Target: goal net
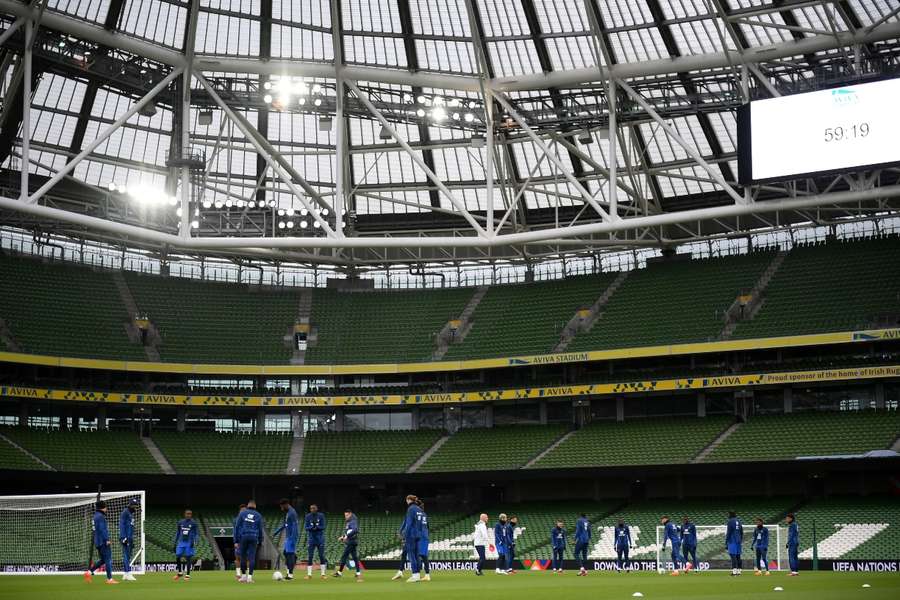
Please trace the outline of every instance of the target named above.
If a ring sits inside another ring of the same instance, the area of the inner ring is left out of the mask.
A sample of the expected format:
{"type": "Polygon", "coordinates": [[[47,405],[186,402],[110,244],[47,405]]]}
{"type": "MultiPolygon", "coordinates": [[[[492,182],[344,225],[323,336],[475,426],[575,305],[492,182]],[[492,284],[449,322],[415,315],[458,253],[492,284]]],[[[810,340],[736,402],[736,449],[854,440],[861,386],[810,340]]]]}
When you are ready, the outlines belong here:
{"type": "MultiPolygon", "coordinates": [[[[697,544],[696,548],[697,562],[694,567],[699,570],[730,570],[731,566],[730,558],[726,550],[726,525],[697,525],[697,544]]],[[[782,533],[783,527],[776,525],[765,525],[769,532],[769,541],[765,564],[757,565],[755,549],[750,549],[756,527],[745,525],[741,556],[742,568],[766,570],[766,565],[770,571],[782,570],[786,565],[786,559],[782,533]]],[[[673,570],[671,544],[667,542],[665,549],[661,548],[665,537],[663,525],[656,527],[656,558],[658,569],[673,570]]],[[[684,552],[680,550],[679,555],[685,560],[684,552]]]]}
{"type": "MultiPolygon", "coordinates": [[[[92,521],[97,497],[96,493],[19,496],[0,496],[0,574],[78,574],[87,569],[89,556],[93,543],[92,521]]],[[[145,491],[128,491],[124,492],[104,492],[100,496],[107,504],[107,518],[111,543],[114,571],[123,572],[123,549],[118,536],[120,515],[131,499],[137,499],[139,506],[134,517],[134,541],[131,556],[132,574],[143,574],[145,569],[144,536],[145,491]]],[[[97,561],[97,552],[93,549],[93,560],[97,561]]]]}

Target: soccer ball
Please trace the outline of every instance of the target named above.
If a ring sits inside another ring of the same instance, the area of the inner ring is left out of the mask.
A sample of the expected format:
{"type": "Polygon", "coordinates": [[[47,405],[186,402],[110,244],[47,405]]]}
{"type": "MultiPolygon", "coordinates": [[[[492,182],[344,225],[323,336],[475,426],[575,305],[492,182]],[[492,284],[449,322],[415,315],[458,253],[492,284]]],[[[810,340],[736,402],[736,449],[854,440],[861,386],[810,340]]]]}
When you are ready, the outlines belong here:
{"type": "Polygon", "coordinates": [[[665,573],[665,569],[661,567],[659,568],[658,569],[658,573],[661,575],[665,573]]]}
{"type": "Polygon", "coordinates": [[[275,570],[277,571],[274,571],[272,576],[273,580],[278,581],[284,580],[283,579],[283,575],[281,571],[279,570],[275,570]]]}

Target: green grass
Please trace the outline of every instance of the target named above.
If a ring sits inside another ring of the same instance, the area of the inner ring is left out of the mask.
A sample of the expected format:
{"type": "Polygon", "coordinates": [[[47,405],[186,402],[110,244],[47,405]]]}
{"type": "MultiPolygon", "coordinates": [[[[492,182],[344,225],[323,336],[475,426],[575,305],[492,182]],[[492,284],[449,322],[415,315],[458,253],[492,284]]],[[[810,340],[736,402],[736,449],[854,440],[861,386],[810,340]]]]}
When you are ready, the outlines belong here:
{"type": "Polygon", "coordinates": [[[139,576],[136,582],[107,587],[98,576],[92,584],[87,584],[79,577],[6,577],[0,587],[0,599],[35,600],[55,597],[70,600],[93,600],[104,597],[137,600],[225,600],[231,598],[250,598],[257,600],[276,598],[331,598],[350,597],[383,600],[398,598],[431,598],[445,600],[470,600],[475,597],[496,600],[543,600],[549,598],[597,600],[630,598],[638,590],[649,600],[721,599],[744,600],[773,597],[775,585],[783,587],[785,591],[773,598],[808,600],[890,600],[900,597],[900,577],[895,573],[872,574],[858,573],[805,572],[798,578],[788,578],[780,573],[767,578],[747,576],[735,579],[722,572],[672,578],[651,573],[626,574],[592,573],[586,578],[576,577],[574,571],[558,576],[548,572],[523,572],[511,577],[496,577],[491,572],[479,578],[469,573],[434,572],[433,581],[414,585],[391,581],[389,571],[367,571],[364,583],[357,584],[350,575],[341,580],[273,582],[270,572],[258,571],[251,589],[234,581],[233,572],[196,572],[191,582],[172,582],[170,573],[139,576]],[[863,582],[870,584],[872,588],[862,589],[863,582]]]}

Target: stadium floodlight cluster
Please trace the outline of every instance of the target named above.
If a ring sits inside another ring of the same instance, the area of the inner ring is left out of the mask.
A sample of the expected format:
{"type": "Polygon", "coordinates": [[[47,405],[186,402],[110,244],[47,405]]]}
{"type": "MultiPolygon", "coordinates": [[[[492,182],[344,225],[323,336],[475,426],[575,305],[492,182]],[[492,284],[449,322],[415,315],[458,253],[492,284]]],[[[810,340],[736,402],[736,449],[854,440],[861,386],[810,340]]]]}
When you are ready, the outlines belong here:
{"type": "MultiPolygon", "coordinates": [[[[96,493],[0,496],[0,532],[4,541],[0,545],[0,575],[63,575],[82,574],[86,568],[93,543],[92,520],[98,498],[96,493]]],[[[131,574],[145,574],[145,543],[144,518],[146,507],[144,491],[125,491],[121,492],[102,492],[98,497],[107,503],[107,517],[112,541],[117,539],[119,516],[132,500],[137,500],[138,508],[134,526],[134,547],[131,560],[131,574]]],[[[114,572],[123,572],[123,559],[121,543],[111,543],[114,572]]]]}

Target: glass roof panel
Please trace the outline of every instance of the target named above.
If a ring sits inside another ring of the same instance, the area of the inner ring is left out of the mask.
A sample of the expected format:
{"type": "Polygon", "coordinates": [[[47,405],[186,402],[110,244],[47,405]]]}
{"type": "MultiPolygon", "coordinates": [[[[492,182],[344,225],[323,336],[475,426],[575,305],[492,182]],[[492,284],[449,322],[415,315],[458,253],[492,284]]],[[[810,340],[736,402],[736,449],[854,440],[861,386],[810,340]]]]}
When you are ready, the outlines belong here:
{"type": "Polygon", "coordinates": [[[273,22],[272,29],[272,44],[271,53],[272,57],[324,61],[331,61],[334,57],[332,34],[306,28],[284,26],[273,22]]]}
{"type": "Polygon", "coordinates": [[[670,29],[681,54],[688,55],[711,53],[723,50],[722,40],[725,32],[717,29],[719,23],[713,19],[695,19],[689,21],[671,24],[670,29]]]}
{"type": "Polygon", "coordinates": [[[609,39],[617,62],[624,63],[631,63],[664,58],[669,56],[659,31],[655,28],[646,28],[637,30],[630,30],[608,34],[609,39]]]}
{"type": "Polygon", "coordinates": [[[343,29],[347,31],[366,32],[384,32],[401,33],[401,27],[398,3],[394,0],[342,0],[343,29]]]}
{"type": "Polygon", "coordinates": [[[105,21],[110,3],[109,0],[46,0],[45,3],[48,9],[84,19],[90,21],[101,23],[105,21]]]}
{"type": "Polygon", "coordinates": [[[201,11],[198,14],[195,49],[198,54],[211,54],[227,56],[258,56],[260,44],[260,21],[201,11]]]}
{"type": "MultiPolygon", "coordinates": [[[[895,0],[846,0],[864,27],[872,24],[891,12],[896,8],[895,0]]],[[[887,20],[890,22],[895,22],[900,21],[900,13],[887,20]]]]}
{"type": "Polygon", "coordinates": [[[332,24],[330,4],[329,0],[304,0],[300,2],[293,0],[272,0],[273,19],[280,19],[290,23],[331,28],[332,24]]]}
{"type": "Polygon", "coordinates": [[[231,12],[240,14],[260,16],[260,7],[262,0],[199,0],[199,5],[201,9],[210,9],[231,12]]]}
{"type": "Polygon", "coordinates": [[[487,46],[496,76],[501,77],[540,72],[540,64],[536,49],[530,40],[518,39],[495,42],[488,42],[487,46]]]}
{"type": "Polygon", "coordinates": [[[410,0],[410,10],[414,34],[421,34],[441,36],[472,37],[466,8],[464,0],[410,0]]]}
{"type": "Polygon", "coordinates": [[[162,0],[126,0],[120,24],[120,29],[137,37],[175,48],[183,48],[187,15],[187,5],[182,2],[162,0]]]}
{"type": "Polygon", "coordinates": [[[410,190],[406,191],[380,191],[374,192],[362,191],[355,194],[356,213],[360,215],[375,214],[402,213],[418,213],[426,211],[430,205],[430,196],[428,190],[410,190]]]}
{"type": "Polygon", "coordinates": [[[407,59],[403,41],[401,37],[390,37],[363,35],[348,35],[344,34],[344,48],[345,58],[347,63],[382,66],[407,67],[407,59]]]}
{"type": "Polygon", "coordinates": [[[653,19],[648,5],[645,0],[609,0],[605,2],[598,2],[604,24],[607,29],[628,26],[652,23],[653,19]]]}

